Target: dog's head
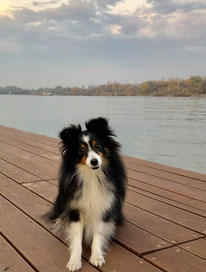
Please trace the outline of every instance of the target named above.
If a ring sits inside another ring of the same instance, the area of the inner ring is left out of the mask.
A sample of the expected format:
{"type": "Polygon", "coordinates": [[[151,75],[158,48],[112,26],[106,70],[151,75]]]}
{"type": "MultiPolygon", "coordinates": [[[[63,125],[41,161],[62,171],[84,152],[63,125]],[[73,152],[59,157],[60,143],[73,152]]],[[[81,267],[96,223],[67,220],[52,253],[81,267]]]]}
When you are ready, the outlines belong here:
{"type": "Polygon", "coordinates": [[[63,154],[77,165],[85,165],[94,170],[98,169],[108,164],[110,156],[117,152],[120,146],[114,139],[113,136],[115,136],[108,123],[107,119],[99,117],[101,118],[92,119],[85,123],[87,130],[83,131],[82,130],[80,125],[71,125],[63,129],[60,133],[60,137],[62,141],[63,145],[63,154]]]}

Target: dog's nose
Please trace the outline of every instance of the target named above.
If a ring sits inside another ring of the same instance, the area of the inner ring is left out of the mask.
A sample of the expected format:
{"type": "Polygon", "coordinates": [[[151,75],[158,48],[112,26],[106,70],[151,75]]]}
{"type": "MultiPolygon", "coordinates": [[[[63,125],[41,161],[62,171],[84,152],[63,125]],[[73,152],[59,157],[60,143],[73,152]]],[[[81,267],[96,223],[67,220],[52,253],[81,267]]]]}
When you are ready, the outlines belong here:
{"type": "Polygon", "coordinates": [[[98,164],[98,160],[96,158],[92,158],[94,159],[90,159],[92,160],[90,161],[92,166],[97,166],[98,164]]]}

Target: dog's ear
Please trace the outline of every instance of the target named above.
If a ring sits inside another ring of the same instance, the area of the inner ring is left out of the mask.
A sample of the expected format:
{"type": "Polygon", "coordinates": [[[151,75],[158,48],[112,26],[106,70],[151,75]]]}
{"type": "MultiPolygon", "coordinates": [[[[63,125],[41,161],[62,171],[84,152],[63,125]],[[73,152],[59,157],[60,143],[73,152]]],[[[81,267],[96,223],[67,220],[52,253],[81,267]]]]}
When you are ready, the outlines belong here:
{"type": "Polygon", "coordinates": [[[86,128],[90,131],[99,134],[103,134],[107,136],[115,136],[114,132],[111,129],[106,118],[99,117],[99,118],[89,120],[89,121],[85,123],[86,128]]]}
{"type": "Polygon", "coordinates": [[[75,126],[77,125],[70,125],[69,127],[65,127],[59,134],[59,136],[63,143],[64,147],[65,148],[66,148],[72,145],[72,142],[77,139],[77,138],[81,133],[81,126],[79,125],[75,126]]]}

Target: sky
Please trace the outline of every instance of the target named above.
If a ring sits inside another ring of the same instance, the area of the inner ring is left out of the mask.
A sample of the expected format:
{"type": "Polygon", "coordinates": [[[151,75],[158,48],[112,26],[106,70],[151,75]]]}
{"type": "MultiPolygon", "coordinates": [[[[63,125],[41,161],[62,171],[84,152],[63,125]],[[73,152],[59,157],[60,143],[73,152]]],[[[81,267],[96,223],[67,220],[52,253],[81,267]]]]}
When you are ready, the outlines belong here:
{"type": "Polygon", "coordinates": [[[166,79],[175,77],[186,78],[192,75],[206,76],[206,0],[200,0],[73,0],[0,0],[0,86],[16,86],[24,88],[54,87],[59,85],[64,87],[97,85],[115,81],[126,83],[138,83],[148,80],[166,79]]]}

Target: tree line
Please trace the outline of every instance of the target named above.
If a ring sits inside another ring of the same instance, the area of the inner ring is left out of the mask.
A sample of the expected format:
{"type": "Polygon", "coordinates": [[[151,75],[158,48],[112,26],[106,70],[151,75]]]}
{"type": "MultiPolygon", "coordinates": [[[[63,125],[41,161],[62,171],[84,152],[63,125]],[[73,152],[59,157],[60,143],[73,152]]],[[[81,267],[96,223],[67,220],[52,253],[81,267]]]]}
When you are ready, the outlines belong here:
{"type": "Polygon", "coordinates": [[[171,78],[167,80],[152,80],[137,84],[110,82],[108,80],[107,84],[97,85],[99,86],[92,85],[88,87],[67,87],[57,86],[54,88],[41,88],[34,90],[28,90],[20,88],[14,86],[0,87],[0,94],[13,94],[36,95],[69,95],[100,96],[181,96],[185,97],[192,96],[206,96],[206,78],[199,76],[192,76],[187,79],[171,78]]]}

